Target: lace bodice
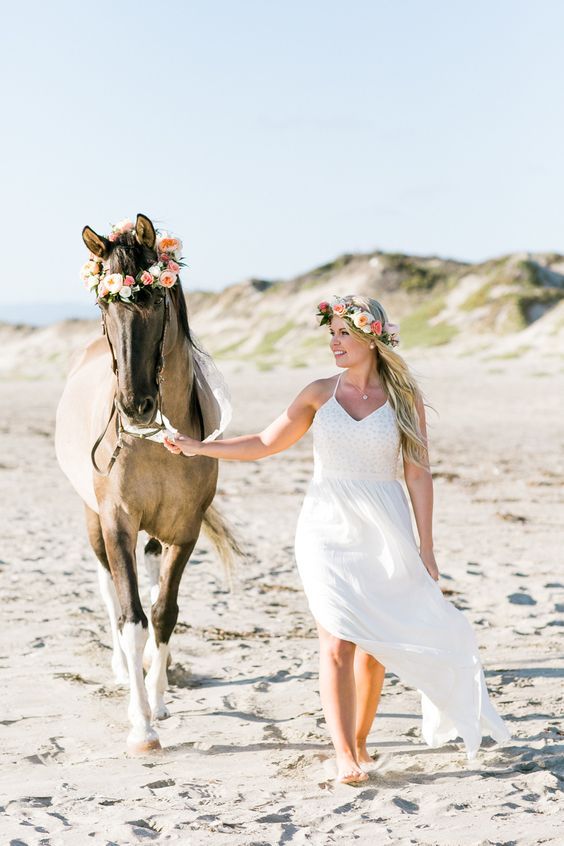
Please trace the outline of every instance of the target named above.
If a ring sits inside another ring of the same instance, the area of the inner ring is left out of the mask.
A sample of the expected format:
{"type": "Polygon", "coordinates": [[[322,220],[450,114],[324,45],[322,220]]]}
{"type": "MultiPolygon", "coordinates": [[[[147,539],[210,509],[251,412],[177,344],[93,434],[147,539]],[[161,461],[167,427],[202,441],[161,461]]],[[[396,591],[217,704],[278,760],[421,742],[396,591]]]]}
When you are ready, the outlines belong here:
{"type": "Polygon", "coordinates": [[[388,401],[366,417],[357,421],[340,405],[334,394],[317,412],[312,427],[314,442],[314,480],[321,480],[326,478],[341,479],[370,479],[382,481],[395,480],[397,473],[397,468],[400,446],[400,437],[394,410],[388,401]]]}

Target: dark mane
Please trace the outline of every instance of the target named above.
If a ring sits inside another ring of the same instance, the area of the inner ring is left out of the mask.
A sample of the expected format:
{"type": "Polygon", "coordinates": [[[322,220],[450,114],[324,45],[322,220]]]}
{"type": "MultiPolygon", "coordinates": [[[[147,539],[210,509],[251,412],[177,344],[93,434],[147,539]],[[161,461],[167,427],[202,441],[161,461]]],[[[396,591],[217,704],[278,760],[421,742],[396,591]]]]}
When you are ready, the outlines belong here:
{"type": "Polygon", "coordinates": [[[171,299],[175,308],[180,326],[191,347],[197,350],[199,353],[204,354],[204,352],[198,345],[192,335],[189,324],[187,305],[185,295],[179,279],[176,285],[170,289],[171,299]]]}

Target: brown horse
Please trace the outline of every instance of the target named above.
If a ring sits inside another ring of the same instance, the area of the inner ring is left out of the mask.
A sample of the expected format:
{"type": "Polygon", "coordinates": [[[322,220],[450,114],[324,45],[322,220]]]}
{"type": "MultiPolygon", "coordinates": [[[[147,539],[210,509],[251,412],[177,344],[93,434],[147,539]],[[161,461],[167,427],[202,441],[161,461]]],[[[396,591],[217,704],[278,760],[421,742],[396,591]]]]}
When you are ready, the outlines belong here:
{"type": "MultiPolygon", "coordinates": [[[[220,410],[204,374],[203,357],[191,336],[183,291],[178,281],[172,289],[145,289],[137,303],[99,300],[105,334],[89,346],[70,374],[57,411],[56,445],[58,462],[86,503],[86,520],[90,542],[99,562],[99,582],[111,622],[113,645],[112,666],[118,681],[129,681],[130,691],[128,748],[133,752],[141,752],[161,746],[151,720],[169,716],[163,698],[166,687],[169,641],[178,617],[177,597],[182,574],[198,538],[202,522],[224,558],[239,550],[231,534],[211,504],[216,490],[217,461],[206,457],[181,458],[170,454],[161,444],[123,431],[134,426],[137,433],[151,430],[163,411],[179,430],[203,438],[218,427],[220,410]],[[151,620],[147,619],[140,600],[137,577],[136,546],[141,529],[151,536],[145,550],[151,584],[151,620]],[[143,679],[143,655],[150,663],[147,676],[143,679]],[[104,435],[93,452],[93,446],[103,431],[104,435]]],[[[147,217],[138,214],[135,228],[111,241],[85,226],[82,238],[92,254],[100,258],[112,273],[135,276],[157,261],[155,228],[147,217]]]]}

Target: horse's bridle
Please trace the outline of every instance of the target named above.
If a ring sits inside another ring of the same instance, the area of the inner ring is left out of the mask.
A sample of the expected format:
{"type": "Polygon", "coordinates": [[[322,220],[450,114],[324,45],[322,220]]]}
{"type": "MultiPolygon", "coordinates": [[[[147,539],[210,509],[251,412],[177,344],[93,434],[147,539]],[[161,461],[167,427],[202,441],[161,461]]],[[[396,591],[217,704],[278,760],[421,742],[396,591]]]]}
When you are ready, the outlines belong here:
{"type": "MultiPolygon", "coordinates": [[[[123,445],[122,435],[126,434],[141,439],[147,439],[166,429],[163,421],[161,385],[163,381],[164,355],[164,345],[168,320],[169,298],[168,291],[164,292],[164,314],[163,327],[159,344],[158,359],[155,374],[157,389],[157,400],[154,419],[160,416],[161,423],[155,422],[142,433],[132,432],[123,427],[121,415],[117,402],[117,390],[114,394],[109,419],[103,431],[96,441],[91,451],[91,462],[97,473],[103,476],[108,476],[116,460],[123,445]],[[96,460],[96,453],[106,434],[115,416],[117,443],[105,471],[100,469],[96,460]]],[[[117,359],[107,330],[105,311],[101,308],[102,320],[102,330],[108,342],[112,358],[112,368],[117,380],[119,379],[117,359]]]]}

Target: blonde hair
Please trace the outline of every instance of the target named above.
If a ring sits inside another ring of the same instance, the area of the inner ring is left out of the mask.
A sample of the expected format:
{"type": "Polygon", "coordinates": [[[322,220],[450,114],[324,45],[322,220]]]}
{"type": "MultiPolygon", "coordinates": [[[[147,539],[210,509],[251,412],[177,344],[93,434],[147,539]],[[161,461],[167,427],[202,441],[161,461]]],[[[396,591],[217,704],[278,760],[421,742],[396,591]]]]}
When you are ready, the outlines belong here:
{"type": "MultiPolygon", "coordinates": [[[[389,346],[381,341],[373,334],[368,335],[353,325],[351,321],[347,321],[348,328],[355,337],[367,344],[375,343],[376,363],[382,386],[395,413],[400,433],[401,446],[404,458],[409,462],[427,469],[429,465],[426,439],[422,434],[417,404],[419,400],[424,401],[419,387],[404,359],[389,346]]],[[[384,325],[389,320],[382,305],[374,299],[358,295],[348,295],[341,298],[346,304],[358,306],[369,312],[384,325]]]]}

